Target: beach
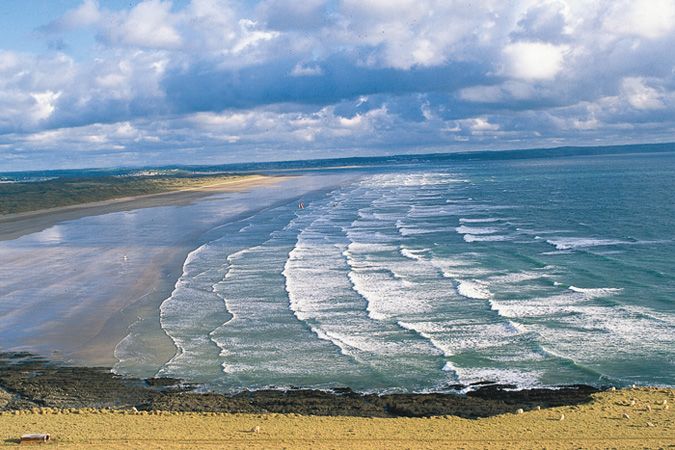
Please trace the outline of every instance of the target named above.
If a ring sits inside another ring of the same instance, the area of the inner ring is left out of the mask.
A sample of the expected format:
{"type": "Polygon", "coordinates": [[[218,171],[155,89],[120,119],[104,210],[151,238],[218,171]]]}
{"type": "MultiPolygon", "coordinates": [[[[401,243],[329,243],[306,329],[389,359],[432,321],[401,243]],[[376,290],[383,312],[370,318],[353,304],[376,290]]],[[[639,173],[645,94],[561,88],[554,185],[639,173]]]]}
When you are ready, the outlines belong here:
{"type": "Polygon", "coordinates": [[[179,205],[184,205],[208,195],[221,192],[239,192],[248,189],[270,185],[283,181],[289,177],[279,176],[248,175],[244,176],[231,177],[223,181],[197,186],[191,186],[165,192],[143,195],[120,197],[101,201],[89,202],[73,205],[42,209],[31,211],[0,215],[0,241],[15,239],[23,235],[41,231],[63,221],[72,220],[87,216],[106,214],[114,212],[162,206],[179,205]]]}
{"type": "MultiPolygon", "coordinates": [[[[672,319],[661,298],[668,295],[667,267],[673,242],[654,239],[664,234],[656,220],[639,236],[632,225],[627,231],[599,212],[589,215],[596,199],[577,194],[578,202],[561,201],[548,210],[530,210],[527,205],[544,203],[550,183],[550,169],[516,163],[511,167],[476,165],[317,173],[266,179],[233,191],[183,192],[32,214],[10,223],[25,221],[25,233],[0,241],[3,256],[0,313],[0,439],[9,446],[23,433],[50,433],[52,446],[71,448],[244,448],[603,448],[666,447],[673,444],[672,381],[672,319]],[[573,219],[560,223],[560,207],[573,219]]],[[[636,177],[633,160],[626,158],[606,177],[636,177]]],[[[568,172],[559,183],[575,180],[584,161],[561,167],[568,172]]],[[[640,208],[628,223],[644,219],[640,208]]]]}
{"type": "MultiPolygon", "coordinates": [[[[152,355],[146,355],[145,363],[154,370],[174,355],[175,347],[159,326],[158,305],[170,295],[175,282],[181,275],[183,262],[202,234],[228,218],[267,207],[272,203],[295,193],[268,193],[273,186],[293,183],[293,177],[248,175],[216,183],[149,195],[119,198],[103,201],[0,216],[0,244],[4,242],[3,256],[5,264],[0,269],[11,287],[23,277],[31,277],[39,284],[48,283],[42,296],[29,296],[30,302],[23,300],[5,313],[3,347],[35,351],[61,361],[85,362],[90,365],[110,367],[118,361],[115,356],[116,345],[129,333],[129,327],[135,322],[142,321],[146,329],[146,342],[152,349],[152,355]],[[146,227],[170,229],[163,236],[152,230],[130,242],[133,234],[146,232],[122,225],[126,217],[147,216],[146,227]],[[200,221],[183,227],[190,220],[188,211],[196,209],[204,216],[200,221]],[[117,240],[116,245],[91,243],[100,237],[117,240]],[[70,234],[71,229],[79,235],[67,243],[60,236],[70,234]],[[79,270],[79,261],[89,259],[85,270],[79,270]],[[81,229],[80,223],[88,223],[92,229],[81,229]],[[15,337],[23,331],[24,337],[15,337]],[[23,274],[17,277],[15,270],[23,274]]],[[[17,293],[6,287],[6,303],[17,293]]]]}
{"type": "Polygon", "coordinates": [[[593,394],[593,402],[586,404],[528,411],[521,414],[515,412],[479,419],[466,419],[449,416],[418,418],[378,418],[305,416],[294,414],[255,414],[152,412],[117,411],[94,409],[71,410],[39,409],[17,412],[3,412],[0,416],[0,439],[5,446],[15,446],[20,436],[26,433],[49,433],[51,437],[50,448],[153,448],[172,449],[195,448],[236,448],[259,449],[267,448],[350,449],[373,448],[402,449],[471,448],[537,449],[598,448],[671,448],[675,443],[675,413],[661,405],[665,399],[671,405],[675,399],[675,393],[672,389],[640,388],[593,394]]]}
{"type": "Polygon", "coordinates": [[[362,170],[318,171],[269,180],[234,192],[181,192],[136,200],[132,205],[113,204],[76,210],[79,217],[59,221],[60,211],[37,213],[39,220],[58,221],[44,229],[1,241],[0,292],[0,339],[4,351],[27,351],[69,364],[107,367],[122,375],[138,378],[158,376],[181,379],[217,392],[275,388],[329,389],[341,385],[359,392],[447,392],[450,386],[489,382],[512,385],[520,389],[577,384],[672,386],[672,276],[672,228],[656,214],[673,207],[666,196],[643,196],[627,209],[622,200],[628,196],[607,192],[604,209],[596,209],[594,192],[621,179],[646,186],[639,192],[648,192],[671,179],[669,171],[653,172],[658,167],[668,167],[671,156],[654,157],[623,156],[557,160],[534,164],[522,160],[439,165],[421,162],[409,167],[376,167],[368,163],[362,170]],[[574,188],[574,202],[557,195],[574,188]],[[616,210],[624,211],[624,221],[613,220],[616,210]]]}

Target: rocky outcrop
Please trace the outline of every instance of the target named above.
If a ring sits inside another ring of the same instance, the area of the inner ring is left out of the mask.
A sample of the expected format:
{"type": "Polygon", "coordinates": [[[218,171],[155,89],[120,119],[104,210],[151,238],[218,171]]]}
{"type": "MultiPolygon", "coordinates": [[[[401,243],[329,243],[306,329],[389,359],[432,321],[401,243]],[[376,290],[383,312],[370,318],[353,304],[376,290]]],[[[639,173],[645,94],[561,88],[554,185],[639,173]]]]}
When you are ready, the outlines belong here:
{"type": "Polygon", "coordinates": [[[197,411],[253,413],[295,413],[308,415],[386,417],[420,417],[446,415],[475,418],[541,407],[560,406],[588,402],[597,389],[587,386],[571,386],[551,389],[515,390],[511,387],[485,383],[464,395],[459,393],[463,386],[454,386],[458,393],[396,394],[383,395],[358,393],[346,388],[337,388],[331,391],[296,389],[285,390],[275,389],[241,392],[229,395],[217,393],[198,393],[193,390],[194,386],[186,385],[175,379],[159,378],[144,380],[124,378],[113,374],[106,368],[72,367],[58,365],[25,353],[0,353],[0,410],[40,408],[101,408],[176,411],[197,411]]]}

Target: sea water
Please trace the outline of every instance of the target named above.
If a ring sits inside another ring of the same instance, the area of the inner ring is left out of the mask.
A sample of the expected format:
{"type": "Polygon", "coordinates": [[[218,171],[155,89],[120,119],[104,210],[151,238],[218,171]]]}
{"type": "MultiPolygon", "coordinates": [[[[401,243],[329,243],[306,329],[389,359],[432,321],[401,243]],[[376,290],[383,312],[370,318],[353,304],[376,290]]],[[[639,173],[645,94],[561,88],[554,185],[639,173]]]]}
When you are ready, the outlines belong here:
{"type": "MultiPolygon", "coordinates": [[[[177,377],[220,391],[289,386],[320,388],[347,386],[360,391],[443,391],[454,385],[489,381],[525,387],[583,383],[597,385],[626,384],[675,385],[675,153],[537,159],[415,162],[350,170],[337,182],[216,224],[185,259],[182,274],[157,312],[162,328],[176,346],[176,354],[156,374],[177,377]]],[[[132,374],[139,354],[152,351],[133,338],[143,333],[141,323],[117,346],[118,372],[132,374]]]]}
{"type": "Polygon", "coordinates": [[[177,355],[160,370],[161,375],[191,379],[222,390],[276,386],[326,387],[343,386],[372,391],[440,391],[451,385],[491,381],[525,387],[576,383],[673,385],[675,381],[675,269],[675,156],[671,155],[634,155],[408,165],[398,168],[368,168],[348,183],[304,200],[304,210],[293,201],[223,226],[221,236],[192,251],[172,295],[161,305],[161,324],[178,348],[177,355]]]}

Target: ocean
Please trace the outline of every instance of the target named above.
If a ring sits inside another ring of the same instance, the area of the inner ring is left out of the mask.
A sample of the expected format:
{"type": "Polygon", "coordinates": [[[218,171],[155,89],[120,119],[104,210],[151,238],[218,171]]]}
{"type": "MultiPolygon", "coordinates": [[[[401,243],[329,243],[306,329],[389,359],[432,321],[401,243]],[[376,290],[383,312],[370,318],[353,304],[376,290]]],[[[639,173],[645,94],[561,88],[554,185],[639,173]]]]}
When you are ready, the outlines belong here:
{"type": "MultiPolygon", "coordinates": [[[[140,318],[116,347],[116,373],[177,377],[209,389],[226,392],[271,387],[331,388],[344,386],[364,392],[416,392],[445,391],[477,383],[494,382],[521,388],[570,384],[675,386],[675,152],[606,155],[462,160],[424,159],[382,164],[380,158],[364,162],[361,167],[330,170],[319,168],[275,188],[273,201],[261,193],[212,196],[194,205],[139,210],[58,224],[60,241],[80,250],[84,241],[93,260],[101,246],[110,249],[124,241],[133,253],[134,235],[159,242],[195,221],[201,224],[178,279],[170,280],[174,287],[157,311],[160,326],[176,347],[176,355],[149,375],[146,355],[154,352],[140,318]],[[233,202],[248,204],[266,199],[258,208],[242,208],[235,214],[217,214],[233,202]],[[97,220],[113,231],[123,217],[126,229],[118,235],[92,232],[97,220]]],[[[48,268],[46,231],[0,244],[0,253],[29,247],[48,268]]],[[[33,301],[37,287],[6,283],[0,287],[0,305],[33,301]]],[[[25,330],[13,332],[14,322],[0,321],[0,335],[18,349],[27,339],[25,330]]],[[[125,280],[106,276],[106,266],[94,273],[97,289],[113,289],[125,280]]],[[[30,265],[2,269],[14,279],[30,283],[30,265]]],[[[87,275],[77,274],[83,286],[89,286],[87,275]]],[[[58,295],[42,288],[40,296],[58,295]]]]}

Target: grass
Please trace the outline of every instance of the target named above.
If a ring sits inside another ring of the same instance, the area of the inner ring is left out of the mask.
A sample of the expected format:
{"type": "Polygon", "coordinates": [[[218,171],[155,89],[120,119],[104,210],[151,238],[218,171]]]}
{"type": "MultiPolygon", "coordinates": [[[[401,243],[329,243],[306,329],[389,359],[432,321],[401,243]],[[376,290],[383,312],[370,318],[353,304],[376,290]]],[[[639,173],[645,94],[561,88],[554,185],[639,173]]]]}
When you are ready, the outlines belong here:
{"type": "Polygon", "coordinates": [[[296,414],[257,414],[193,413],[99,410],[89,408],[81,410],[59,410],[43,409],[0,412],[0,446],[17,446],[19,437],[25,433],[48,433],[53,437],[49,447],[81,449],[123,449],[136,448],[153,449],[234,448],[247,450],[292,448],[297,449],[432,449],[445,448],[552,449],[595,448],[599,449],[672,448],[675,444],[675,412],[664,405],[663,400],[672,405],[675,391],[661,388],[642,388],[595,393],[593,403],[510,413],[479,419],[464,419],[453,416],[440,416],[425,418],[388,418],[300,416],[296,414]]]}

